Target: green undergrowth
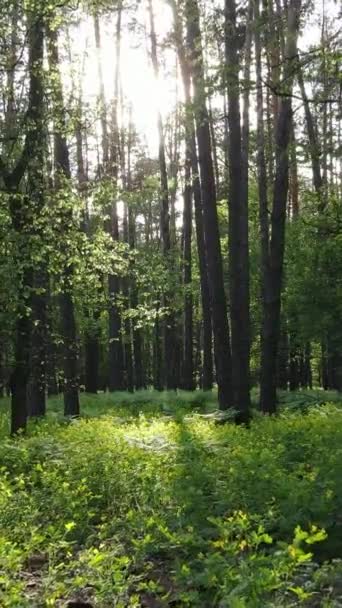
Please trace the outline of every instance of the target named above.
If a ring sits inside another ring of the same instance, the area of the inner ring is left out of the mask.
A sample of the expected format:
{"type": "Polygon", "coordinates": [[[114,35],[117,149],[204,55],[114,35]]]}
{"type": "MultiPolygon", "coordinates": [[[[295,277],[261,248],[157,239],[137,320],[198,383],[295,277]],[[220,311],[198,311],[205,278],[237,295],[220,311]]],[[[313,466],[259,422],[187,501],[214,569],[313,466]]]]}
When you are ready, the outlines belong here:
{"type": "MultiPolygon", "coordinates": [[[[186,391],[180,390],[176,392],[170,391],[141,390],[131,393],[126,391],[110,393],[98,393],[97,395],[80,393],[81,413],[82,417],[97,417],[116,412],[120,415],[127,416],[139,416],[142,411],[145,415],[152,416],[182,414],[195,411],[205,413],[213,412],[218,408],[217,391],[186,391]]],[[[304,390],[292,392],[284,391],[278,391],[278,404],[281,411],[289,409],[305,412],[313,406],[331,403],[341,406],[342,396],[335,391],[325,391],[318,389],[314,390],[304,390]]],[[[63,410],[63,396],[59,395],[48,399],[48,413],[53,416],[62,416],[63,410]]],[[[1,420],[0,435],[8,433],[8,420],[2,414],[8,414],[10,402],[9,398],[0,399],[0,416],[1,420]]],[[[254,412],[258,411],[259,390],[254,388],[251,392],[252,407],[254,412]]]]}
{"type": "Polygon", "coordinates": [[[114,396],[82,397],[85,418],[73,421],[61,421],[58,403],[51,402],[49,416],[41,423],[30,423],[28,437],[12,440],[3,436],[0,446],[0,606],[6,608],[66,606],[70,600],[88,601],[92,606],[124,608],[192,607],[243,608],[307,606],[328,608],[342,605],[342,521],[342,410],[335,403],[307,408],[304,414],[288,407],[275,420],[256,415],[249,429],[231,424],[218,424],[203,414],[215,408],[213,397],[210,402],[199,394],[171,400],[169,394],[156,396],[146,402],[142,393],[132,397],[114,396]]]}

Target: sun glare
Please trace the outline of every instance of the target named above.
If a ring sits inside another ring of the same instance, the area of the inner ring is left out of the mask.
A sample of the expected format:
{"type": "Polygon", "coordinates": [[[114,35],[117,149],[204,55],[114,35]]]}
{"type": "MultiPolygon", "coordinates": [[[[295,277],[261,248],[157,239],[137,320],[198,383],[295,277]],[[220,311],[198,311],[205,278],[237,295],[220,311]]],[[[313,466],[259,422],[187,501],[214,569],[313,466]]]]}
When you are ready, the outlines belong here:
{"type": "MultiPolygon", "coordinates": [[[[146,7],[141,6],[134,17],[139,26],[140,33],[138,37],[129,27],[132,16],[124,14],[122,26],[120,67],[120,75],[125,107],[131,106],[133,123],[147,145],[152,155],[156,155],[158,147],[157,114],[160,110],[165,117],[172,109],[176,101],[176,85],[174,75],[165,75],[172,70],[172,65],[160,70],[160,78],[156,81],[151,63],[149,31],[146,7]]],[[[83,102],[95,108],[99,94],[98,60],[95,42],[94,25],[92,17],[82,14],[80,21],[71,31],[68,54],[73,58],[73,70],[81,75],[83,102]]],[[[113,98],[115,71],[115,20],[106,21],[104,18],[101,22],[101,49],[100,53],[106,101],[108,105],[113,98]]],[[[171,21],[170,9],[165,3],[158,0],[154,4],[156,28],[159,42],[163,40],[168,32],[171,21]]],[[[69,88],[75,85],[69,76],[69,88]]],[[[164,51],[163,56],[168,55],[164,51]]]]}

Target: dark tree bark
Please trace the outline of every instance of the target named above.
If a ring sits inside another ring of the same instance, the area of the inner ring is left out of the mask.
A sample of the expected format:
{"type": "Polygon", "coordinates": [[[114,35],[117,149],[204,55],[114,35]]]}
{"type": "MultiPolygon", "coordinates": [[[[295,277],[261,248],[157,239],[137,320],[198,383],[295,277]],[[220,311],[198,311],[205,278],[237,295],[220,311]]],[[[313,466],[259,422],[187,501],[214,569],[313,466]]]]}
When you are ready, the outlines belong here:
{"type": "Polygon", "coordinates": [[[201,291],[201,297],[203,328],[203,354],[202,377],[202,386],[203,390],[211,390],[213,382],[212,332],[209,285],[204,236],[203,217],[203,210],[201,196],[201,189],[196,144],[194,122],[194,116],[192,107],[191,90],[191,72],[183,41],[182,27],[178,10],[175,2],[172,2],[174,21],[175,38],[178,57],[183,84],[186,107],[186,142],[187,158],[190,157],[191,173],[191,184],[194,200],[197,247],[199,263],[201,291]]]}
{"type": "Polygon", "coordinates": [[[40,268],[34,270],[33,281],[32,308],[32,329],[31,340],[30,363],[30,380],[28,390],[28,412],[29,416],[44,416],[46,412],[46,385],[47,351],[48,329],[47,306],[48,276],[47,269],[40,263],[40,268]]]}
{"type": "MultiPolygon", "coordinates": [[[[84,340],[84,353],[85,357],[84,374],[84,383],[86,392],[96,394],[98,389],[99,377],[99,360],[100,356],[99,335],[99,329],[98,325],[99,315],[99,310],[92,311],[86,306],[84,312],[86,319],[86,326],[84,340]]],[[[87,195],[88,197],[88,176],[85,162],[84,161],[84,135],[82,125],[82,102],[80,79],[77,83],[73,82],[73,87],[78,91],[77,100],[77,106],[75,128],[77,175],[79,194],[83,201],[81,221],[81,230],[89,237],[89,217],[87,195]]]]}
{"type": "MultiPolygon", "coordinates": [[[[105,93],[104,82],[101,58],[101,38],[100,23],[98,13],[95,13],[94,18],[94,26],[95,40],[97,55],[97,64],[99,88],[99,97],[98,99],[99,103],[102,140],[102,166],[100,170],[100,174],[107,175],[109,170],[109,143],[108,126],[105,93]]],[[[119,8],[119,20],[121,17],[121,11],[119,8]]]]}
{"type": "Polygon", "coordinates": [[[290,177],[289,192],[290,204],[291,206],[289,216],[292,216],[292,218],[297,218],[299,214],[299,192],[298,171],[297,162],[296,139],[294,125],[292,125],[291,136],[290,168],[290,177]]]}
{"type": "Polygon", "coordinates": [[[286,391],[288,387],[289,369],[289,347],[287,331],[286,332],[286,327],[281,327],[279,345],[278,351],[277,366],[277,387],[286,391]]]}
{"type": "MultiPolygon", "coordinates": [[[[134,366],[134,385],[137,390],[145,388],[144,369],[143,363],[142,340],[142,332],[140,328],[133,326],[133,344],[134,366]]],[[[132,251],[135,247],[135,218],[133,209],[129,205],[128,212],[128,224],[129,244],[132,251]]],[[[138,289],[134,277],[131,282],[130,297],[130,301],[132,309],[136,309],[138,305],[138,289]]]]}
{"type": "MultiPolygon", "coordinates": [[[[36,153],[28,165],[27,186],[28,196],[35,209],[34,216],[39,221],[32,220],[32,254],[34,255],[33,282],[31,301],[31,318],[32,324],[30,358],[30,378],[28,388],[28,415],[34,417],[44,416],[46,412],[46,381],[48,326],[48,312],[47,305],[49,289],[49,281],[48,262],[44,245],[45,230],[44,222],[39,220],[43,213],[46,202],[47,182],[46,178],[47,140],[46,128],[42,119],[36,142],[36,153]]],[[[43,119],[44,106],[41,110],[43,119]]]]}
{"type": "MultiPolygon", "coordinates": [[[[257,163],[258,185],[259,211],[260,237],[261,269],[261,298],[262,302],[269,298],[268,294],[269,290],[268,282],[269,276],[268,272],[269,256],[269,228],[268,205],[268,189],[265,150],[264,113],[262,77],[262,65],[261,44],[259,27],[255,27],[254,35],[255,39],[256,88],[257,106],[257,163]]],[[[259,8],[259,0],[256,0],[254,4],[254,14],[257,25],[260,21],[259,8]]],[[[266,122],[269,123],[269,118],[266,122]]]]}
{"type": "Polygon", "coordinates": [[[216,192],[220,194],[220,178],[218,160],[217,145],[217,141],[214,122],[214,118],[212,109],[211,98],[212,97],[208,96],[209,114],[208,112],[209,120],[209,125],[211,142],[213,155],[213,164],[215,179],[215,184],[216,192]]]}
{"type": "MultiPolygon", "coordinates": [[[[64,381],[63,389],[64,397],[64,415],[69,416],[78,416],[80,412],[79,397],[78,351],[74,305],[72,293],[73,287],[73,266],[66,259],[62,274],[62,286],[59,301],[63,341],[62,350],[64,381]]],[[[70,187],[71,177],[69,153],[66,137],[66,119],[63,100],[62,82],[59,67],[58,38],[56,30],[49,25],[47,29],[48,47],[50,70],[54,77],[54,92],[53,96],[55,124],[54,137],[55,183],[56,192],[70,187]]],[[[61,223],[64,235],[67,234],[73,221],[73,213],[68,202],[61,211],[61,223]]]]}
{"type": "MultiPolygon", "coordinates": [[[[183,283],[185,292],[184,299],[184,318],[183,341],[183,388],[187,390],[193,390],[194,386],[193,375],[193,308],[192,285],[192,254],[191,250],[192,232],[192,198],[191,175],[191,146],[188,145],[186,149],[185,172],[184,202],[183,223],[184,244],[183,253],[183,283]]],[[[186,140],[189,142],[189,135],[186,140]]]]}
{"type": "Polygon", "coordinates": [[[53,321],[52,308],[51,295],[52,294],[48,293],[48,300],[47,304],[48,310],[48,316],[50,320],[49,331],[47,337],[47,361],[46,372],[47,392],[49,397],[57,395],[59,393],[58,378],[57,348],[56,347],[53,328],[53,321]]]}
{"type": "Polygon", "coordinates": [[[294,391],[298,390],[300,383],[300,350],[296,342],[295,337],[290,335],[290,341],[289,339],[290,344],[289,353],[289,387],[290,391],[294,391]]]}
{"type": "MultiPolygon", "coordinates": [[[[242,422],[248,421],[250,404],[250,374],[249,365],[250,343],[249,288],[248,212],[248,124],[244,124],[244,145],[242,151],[242,138],[240,120],[239,93],[239,60],[235,0],[225,0],[225,30],[228,98],[229,150],[229,250],[230,272],[230,307],[232,354],[232,375],[234,406],[238,413],[238,419],[242,422]]],[[[248,110],[248,99],[244,102],[248,110]]],[[[247,46],[250,47],[250,40],[247,40],[247,46]]],[[[247,55],[251,53],[248,49],[247,55]]]]}
{"type": "Polygon", "coordinates": [[[204,238],[203,217],[203,213],[200,182],[198,172],[198,163],[196,151],[195,140],[192,143],[192,178],[194,198],[196,238],[200,272],[201,296],[203,335],[203,351],[202,374],[202,386],[203,390],[212,390],[213,384],[213,363],[212,340],[212,323],[210,303],[210,297],[208,273],[204,238]]]}
{"type": "Polygon", "coordinates": [[[100,351],[97,328],[92,329],[94,330],[88,329],[85,339],[85,392],[96,394],[99,387],[99,367],[100,351]]]}
{"type": "MultiPolygon", "coordinates": [[[[168,179],[165,152],[164,128],[161,114],[158,110],[157,125],[158,125],[159,145],[160,193],[160,229],[163,255],[172,273],[172,253],[170,231],[169,198],[168,179]]],[[[166,316],[163,325],[164,366],[164,374],[166,389],[171,390],[176,388],[176,380],[175,376],[176,360],[175,327],[175,321],[174,314],[171,310],[166,316]]],[[[154,18],[152,0],[149,0],[150,34],[152,63],[156,80],[158,80],[159,72],[159,68],[157,50],[157,42],[154,23],[154,18]]],[[[170,294],[164,293],[163,304],[167,309],[171,304],[170,294]]]]}
{"type": "Polygon", "coordinates": [[[217,210],[216,203],[216,195],[211,146],[208,111],[206,105],[203,60],[199,14],[197,0],[186,0],[187,36],[190,54],[194,102],[201,183],[201,195],[203,207],[203,218],[211,307],[214,338],[214,346],[219,403],[221,409],[226,409],[233,405],[233,395],[231,377],[231,363],[230,342],[225,293],[223,279],[223,271],[217,210]]]}
{"type": "Polygon", "coordinates": [[[260,402],[261,408],[264,413],[273,414],[276,410],[276,366],[280,328],[281,294],[283,269],[286,210],[288,190],[288,179],[289,167],[288,150],[290,139],[292,116],[291,94],[295,67],[297,63],[297,41],[300,0],[291,0],[288,9],[288,18],[286,48],[285,52],[283,80],[286,85],[287,96],[282,96],[279,101],[279,107],[276,130],[276,164],[271,223],[271,234],[266,272],[263,276],[263,315],[261,339],[261,379],[260,402]]]}
{"type": "Polygon", "coordinates": [[[157,309],[156,314],[156,318],[154,327],[153,346],[153,385],[155,390],[161,391],[163,390],[162,373],[162,347],[159,316],[159,312],[157,309]]]}
{"type": "MultiPolygon", "coordinates": [[[[101,112],[103,172],[105,178],[111,177],[115,186],[118,181],[118,175],[120,148],[120,138],[118,122],[119,82],[120,70],[122,2],[118,6],[116,29],[116,64],[114,88],[114,95],[112,117],[112,126],[111,145],[109,145],[108,123],[107,116],[104,83],[100,56],[101,44],[101,36],[99,19],[96,14],[94,21],[96,46],[98,55],[99,99],[101,112]]],[[[117,299],[120,292],[120,279],[113,271],[108,278],[108,296],[109,300],[108,323],[108,387],[110,391],[122,390],[124,386],[124,362],[121,329],[121,318],[117,299]]],[[[107,227],[114,241],[119,241],[119,231],[116,199],[111,201],[109,212],[110,220],[107,227]]]]}
{"type": "Polygon", "coordinates": [[[18,304],[15,333],[15,345],[14,350],[15,360],[14,369],[10,380],[11,390],[11,434],[15,434],[19,431],[25,431],[27,418],[27,392],[29,372],[32,320],[29,312],[32,300],[33,272],[33,264],[31,247],[32,229],[33,222],[38,220],[41,208],[40,201],[31,200],[20,193],[20,186],[31,159],[35,159],[39,152],[39,145],[43,128],[43,59],[44,39],[42,19],[34,13],[37,7],[34,6],[28,14],[29,79],[29,97],[27,115],[27,131],[20,157],[12,170],[9,170],[4,160],[0,156],[0,172],[9,196],[10,216],[20,249],[20,256],[18,262],[21,273],[18,291],[18,304]]]}
{"type": "MultiPolygon", "coordinates": [[[[133,354],[134,370],[133,374],[134,382],[134,386],[137,390],[145,388],[142,342],[142,330],[133,323],[132,331],[133,345],[133,354]]],[[[132,174],[131,159],[133,140],[133,127],[130,111],[129,119],[127,145],[127,188],[128,192],[132,192],[132,174]]],[[[128,202],[128,242],[131,250],[134,251],[136,244],[136,232],[135,223],[136,219],[134,210],[131,201],[128,202]]],[[[132,258],[131,265],[131,273],[132,275],[130,283],[130,304],[132,309],[136,309],[138,305],[138,290],[134,275],[134,261],[132,258]]]]}
{"type": "Polygon", "coordinates": [[[300,66],[298,66],[297,75],[298,82],[303,100],[306,126],[309,143],[309,150],[311,161],[313,180],[315,190],[318,197],[319,209],[323,210],[325,206],[323,187],[323,182],[320,159],[321,157],[321,147],[317,137],[314,121],[305,88],[302,70],[300,66]]]}
{"type": "MultiPolygon", "coordinates": [[[[125,381],[125,387],[130,393],[134,392],[134,379],[133,356],[132,327],[131,320],[128,315],[125,320],[124,327],[125,332],[123,345],[124,347],[124,359],[125,381]]],[[[122,282],[126,311],[129,307],[130,303],[130,280],[128,276],[123,278],[122,282]]],[[[123,229],[123,236],[124,242],[129,243],[128,216],[127,203],[124,204],[123,229]]],[[[124,148],[124,143],[122,137],[121,159],[123,159],[125,153],[124,148]]],[[[125,170],[124,166],[124,161],[122,160],[122,171],[123,175],[125,170]]]]}
{"type": "Polygon", "coordinates": [[[305,382],[305,386],[310,389],[314,388],[313,387],[312,375],[311,360],[311,345],[309,341],[305,346],[304,355],[304,364],[305,382]]]}
{"type": "Polygon", "coordinates": [[[202,325],[200,321],[197,321],[197,323],[194,323],[194,331],[193,329],[194,337],[194,350],[193,359],[194,381],[194,389],[197,387],[202,388],[202,368],[201,345],[201,333],[202,325]]]}
{"type": "Polygon", "coordinates": [[[5,360],[4,353],[4,346],[1,342],[0,345],[0,399],[4,397],[5,393],[6,382],[5,377],[5,373],[4,358],[5,360]]]}

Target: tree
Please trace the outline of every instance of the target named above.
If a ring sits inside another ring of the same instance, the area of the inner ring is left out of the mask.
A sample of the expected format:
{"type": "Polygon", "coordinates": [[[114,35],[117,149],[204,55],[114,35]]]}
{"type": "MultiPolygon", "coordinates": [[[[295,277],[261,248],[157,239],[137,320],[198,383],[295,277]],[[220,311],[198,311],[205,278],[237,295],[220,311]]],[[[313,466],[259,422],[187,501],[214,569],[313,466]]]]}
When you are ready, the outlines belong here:
{"type": "Polygon", "coordinates": [[[201,182],[201,194],[203,209],[203,221],[211,305],[216,374],[219,393],[219,401],[221,409],[226,409],[233,404],[233,396],[231,378],[231,364],[230,341],[223,276],[219,229],[216,204],[216,193],[211,148],[208,111],[206,104],[201,35],[199,20],[199,12],[196,0],[186,0],[187,37],[193,89],[197,140],[201,182]]]}
{"type": "Polygon", "coordinates": [[[27,390],[29,375],[29,366],[31,335],[31,317],[30,313],[33,282],[32,238],[32,226],[34,221],[39,221],[42,201],[41,167],[37,169],[37,162],[41,153],[38,145],[42,143],[43,123],[43,97],[44,93],[43,78],[43,65],[44,43],[43,21],[41,16],[39,3],[34,3],[27,13],[27,28],[29,57],[28,61],[29,81],[28,106],[26,117],[27,130],[23,146],[18,159],[12,169],[7,166],[4,159],[0,156],[0,169],[8,197],[10,214],[13,228],[17,236],[18,242],[18,253],[21,257],[16,261],[20,266],[20,282],[18,289],[16,319],[15,356],[15,363],[11,381],[12,400],[11,405],[11,433],[14,434],[21,430],[25,430],[27,417],[27,390]],[[33,153],[39,155],[31,169],[30,182],[34,189],[37,200],[28,197],[26,193],[21,191],[21,184],[33,153]],[[38,176],[39,182],[35,182],[38,176]]]}
{"type": "MultiPolygon", "coordinates": [[[[47,39],[50,71],[53,85],[52,96],[54,123],[55,196],[62,198],[61,212],[61,224],[64,234],[70,232],[73,222],[71,187],[71,175],[69,153],[66,135],[66,120],[63,97],[62,83],[59,66],[58,35],[52,18],[47,25],[47,39]]],[[[69,416],[78,416],[80,411],[78,390],[79,390],[78,353],[75,313],[72,290],[73,286],[73,265],[67,253],[62,269],[61,288],[59,296],[62,336],[63,382],[64,404],[64,415],[69,416]]]]}
{"type": "Polygon", "coordinates": [[[261,336],[261,362],[260,403],[263,413],[273,414],[276,410],[276,365],[280,328],[281,293],[283,270],[285,235],[285,226],[288,185],[289,162],[288,149],[290,141],[292,114],[292,101],[291,97],[295,67],[297,63],[297,39],[299,23],[300,0],[291,0],[288,8],[287,35],[284,61],[283,86],[282,96],[279,96],[279,108],[277,116],[275,157],[276,161],[271,220],[271,232],[267,260],[263,275],[263,312],[261,336]]]}
{"type": "MultiPolygon", "coordinates": [[[[170,230],[169,191],[167,170],[165,152],[164,130],[162,116],[159,110],[157,119],[159,140],[159,158],[160,180],[160,230],[162,249],[166,263],[171,270],[172,254],[170,230]]],[[[164,358],[164,367],[165,385],[167,389],[172,389],[176,388],[175,373],[176,362],[175,333],[175,322],[173,312],[169,311],[165,319],[163,326],[164,358]]],[[[155,30],[152,0],[149,0],[150,36],[152,62],[156,81],[158,81],[159,69],[157,50],[157,42],[155,30]]],[[[164,293],[164,308],[168,309],[171,305],[169,294],[164,293]]]]}
{"type": "MultiPolygon", "coordinates": [[[[229,240],[230,282],[230,308],[232,347],[232,377],[234,405],[238,412],[238,419],[245,423],[249,417],[250,396],[249,391],[250,327],[249,308],[249,260],[248,237],[248,168],[248,145],[246,141],[248,130],[245,119],[243,155],[242,154],[242,139],[240,119],[239,94],[239,66],[238,43],[235,0],[226,0],[225,7],[225,32],[228,102],[229,148],[229,240]]],[[[247,47],[247,59],[250,52],[247,47]]],[[[248,21],[247,26],[249,32],[250,25],[248,21]]],[[[248,39],[247,44],[251,45],[248,39]]]]}

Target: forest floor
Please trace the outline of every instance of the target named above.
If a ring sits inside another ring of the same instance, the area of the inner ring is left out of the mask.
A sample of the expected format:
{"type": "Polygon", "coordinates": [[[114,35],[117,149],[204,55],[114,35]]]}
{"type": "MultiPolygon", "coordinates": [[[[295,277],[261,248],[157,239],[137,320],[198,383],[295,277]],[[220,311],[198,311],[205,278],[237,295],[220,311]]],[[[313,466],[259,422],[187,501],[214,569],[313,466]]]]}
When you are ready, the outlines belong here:
{"type": "Polygon", "coordinates": [[[0,607],[23,608],[78,606],[129,608],[193,607],[198,608],[251,608],[304,606],[329,608],[342,605],[342,397],[333,393],[306,391],[280,395],[280,412],[276,419],[263,418],[256,411],[250,428],[218,423],[215,414],[216,404],[215,395],[200,392],[171,394],[142,391],[132,395],[121,393],[81,397],[82,419],[67,422],[61,415],[61,398],[51,399],[46,420],[30,423],[26,438],[8,439],[8,399],[0,401],[0,607]]]}

